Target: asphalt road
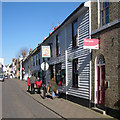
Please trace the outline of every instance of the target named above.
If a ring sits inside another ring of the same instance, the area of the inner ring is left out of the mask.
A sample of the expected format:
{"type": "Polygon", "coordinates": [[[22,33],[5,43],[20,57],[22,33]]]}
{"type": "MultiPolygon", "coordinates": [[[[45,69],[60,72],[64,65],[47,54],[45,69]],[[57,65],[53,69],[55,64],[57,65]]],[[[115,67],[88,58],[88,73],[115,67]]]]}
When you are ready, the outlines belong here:
{"type": "Polygon", "coordinates": [[[2,118],[60,118],[60,116],[46,108],[37,102],[31,97],[27,94],[26,93],[26,88],[23,87],[25,86],[22,86],[21,82],[24,82],[19,80],[13,79],[6,79],[2,84],[2,118]]]}

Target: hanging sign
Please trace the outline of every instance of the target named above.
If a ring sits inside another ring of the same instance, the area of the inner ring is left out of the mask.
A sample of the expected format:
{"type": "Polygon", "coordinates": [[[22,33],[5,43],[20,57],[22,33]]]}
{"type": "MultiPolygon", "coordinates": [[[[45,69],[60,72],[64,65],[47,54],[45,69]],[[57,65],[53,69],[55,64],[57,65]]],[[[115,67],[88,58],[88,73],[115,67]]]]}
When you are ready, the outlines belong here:
{"type": "Polygon", "coordinates": [[[83,38],[83,48],[86,49],[99,49],[99,39],[95,39],[83,38]]]}
{"type": "Polygon", "coordinates": [[[51,56],[50,50],[50,46],[41,46],[42,50],[42,58],[50,58],[51,56]]]}
{"type": "Polygon", "coordinates": [[[50,65],[46,62],[43,62],[41,65],[41,69],[45,71],[48,70],[49,66],[50,65]]]}

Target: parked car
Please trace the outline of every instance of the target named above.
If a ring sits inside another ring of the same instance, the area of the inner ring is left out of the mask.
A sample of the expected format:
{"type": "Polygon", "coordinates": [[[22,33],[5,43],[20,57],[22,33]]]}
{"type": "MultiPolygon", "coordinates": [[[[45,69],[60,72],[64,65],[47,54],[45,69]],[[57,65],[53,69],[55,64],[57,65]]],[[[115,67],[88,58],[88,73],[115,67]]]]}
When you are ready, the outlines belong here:
{"type": "Polygon", "coordinates": [[[6,75],[3,77],[6,79],[8,79],[8,76],[6,75]]]}
{"type": "Polygon", "coordinates": [[[4,75],[2,74],[0,74],[0,81],[4,81],[4,75]]]}
{"type": "Polygon", "coordinates": [[[10,78],[13,78],[11,73],[10,78]]]}

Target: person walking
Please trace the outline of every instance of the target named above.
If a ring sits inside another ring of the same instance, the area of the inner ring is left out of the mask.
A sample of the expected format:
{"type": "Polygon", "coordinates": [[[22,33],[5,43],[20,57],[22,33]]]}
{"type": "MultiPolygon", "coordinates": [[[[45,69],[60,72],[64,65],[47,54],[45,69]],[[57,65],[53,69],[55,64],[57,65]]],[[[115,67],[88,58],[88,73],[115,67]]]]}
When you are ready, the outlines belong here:
{"type": "Polygon", "coordinates": [[[57,90],[57,85],[55,79],[56,78],[52,78],[50,82],[49,83],[48,89],[47,92],[48,95],[49,90],[51,94],[52,92],[52,98],[54,101],[55,97],[55,93],[57,90]]]}
{"type": "Polygon", "coordinates": [[[29,84],[30,77],[28,77],[27,80],[27,90],[29,93],[30,89],[30,82],[29,84]]]}
{"type": "Polygon", "coordinates": [[[36,81],[36,77],[32,74],[32,75],[29,81],[30,81],[31,87],[31,94],[34,94],[35,92],[34,85],[36,81]]]}
{"type": "Polygon", "coordinates": [[[41,81],[39,77],[38,76],[36,83],[37,89],[37,93],[40,94],[41,92],[40,93],[41,89],[42,81],[41,81]]]}

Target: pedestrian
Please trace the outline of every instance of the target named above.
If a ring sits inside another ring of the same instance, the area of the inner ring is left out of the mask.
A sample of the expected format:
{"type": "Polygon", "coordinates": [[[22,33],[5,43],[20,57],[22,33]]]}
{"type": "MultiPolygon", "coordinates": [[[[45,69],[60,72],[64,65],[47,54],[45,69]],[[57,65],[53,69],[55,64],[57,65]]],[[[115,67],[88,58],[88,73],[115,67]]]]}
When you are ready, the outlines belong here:
{"type": "Polygon", "coordinates": [[[55,79],[56,78],[52,78],[50,82],[49,83],[48,89],[47,92],[48,95],[49,90],[51,94],[52,92],[52,97],[53,101],[55,98],[55,94],[57,90],[57,85],[55,79]]]}
{"type": "Polygon", "coordinates": [[[40,93],[41,89],[42,81],[41,81],[39,77],[38,76],[36,83],[37,89],[37,93],[40,94],[41,92],[40,93]]]}
{"type": "Polygon", "coordinates": [[[30,81],[31,87],[31,94],[34,94],[35,92],[34,86],[36,79],[36,78],[32,73],[32,75],[29,81],[30,81]]]}
{"type": "Polygon", "coordinates": [[[29,84],[30,77],[28,77],[27,80],[27,90],[29,93],[30,89],[30,82],[29,84]]]}

